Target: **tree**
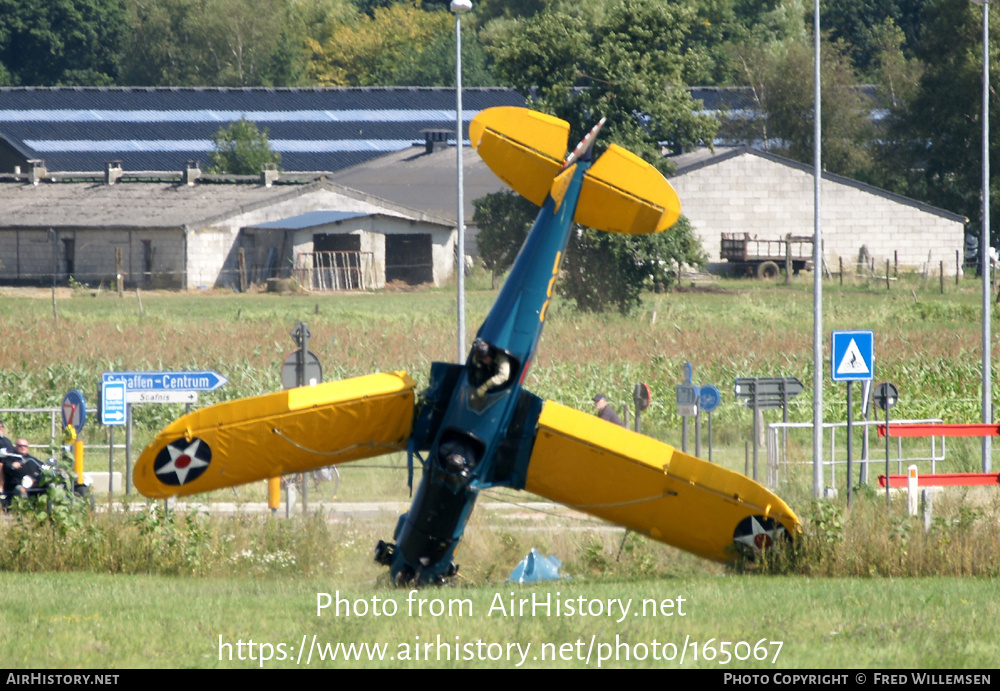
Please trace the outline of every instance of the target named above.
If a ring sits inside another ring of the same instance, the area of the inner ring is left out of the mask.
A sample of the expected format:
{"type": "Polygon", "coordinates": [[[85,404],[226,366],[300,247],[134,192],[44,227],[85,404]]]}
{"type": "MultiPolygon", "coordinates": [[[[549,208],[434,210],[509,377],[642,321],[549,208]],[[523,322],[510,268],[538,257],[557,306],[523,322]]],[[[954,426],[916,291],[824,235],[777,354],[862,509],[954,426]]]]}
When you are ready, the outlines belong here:
{"type": "Polygon", "coordinates": [[[686,218],[682,216],[672,228],[662,233],[640,236],[615,234],[587,228],[571,235],[557,286],[559,294],[574,301],[578,309],[585,312],[602,312],[614,308],[626,315],[641,304],[641,293],[651,288],[659,290],[668,289],[676,283],[678,263],[696,266],[704,265],[705,257],[699,242],[686,218]]]}
{"type": "MultiPolygon", "coordinates": [[[[759,113],[759,117],[736,119],[727,124],[727,130],[750,144],[807,163],[813,161],[814,119],[814,50],[811,40],[803,38],[774,43],[740,47],[737,51],[745,82],[749,85],[759,113]]],[[[821,41],[822,151],[824,169],[838,174],[866,180],[871,178],[874,162],[876,133],[870,114],[882,104],[872,100],[858,85],[857,77],[842,46],[821,41]]]]}
{"type": "Polygon", "coordinates": [[[699,113],[682,80],[685,64],[682,51],[696,13],[688,3],[666,3],[659,0],[604,0],[588,3],[554,2],[530,18],[496,19],[480,33],[489,54],[495,61],[493,73],[531,99],[533,107],[568,121],[571,126],[571,139],[579,140],[601,115],[609,117],[596,154],[611,142],[618,143],[665,171],[671,166],[661,154],[662,147],[678,152],[697,145],[711,144],[718,124],[714,118],[699,113]]]}
{"type": "MultiPolygon", "coordinates": [[[[686,218],[681,217],[674,227],[662,233],[645,236],[630,236],[582,228],[571,234],[557,285],[559,294],[573,300],[580,311],[599,312],[614,308],[625,315],[641,303],[641,292],[652,287],[665,290],[677,282],[676,264],[701,265],[705,260],[704,253],[686,218]]],[[[479,229],[477,243],[481,257],[493,274],[495,288],[497,276],[511,267],[538,213],[538,207],[510,190],[488,195],[474,202],[476,209],[474,219],[479,229]]]]}
{"type": "Polygon", "coordinates": [[[122,0],[47,0],[43,2],[26,2],[18,0],[0,0],[0,81],[19,86],[101,86],[113,84],[118,75],[120,47],[128,31],[127,14],[122,0]]]}
{"type": "MultiPolygon", "coordinates": [[[[602,115],[608,118],[594,151],[595,159],[611,141],[626,147],[662,170],[671,168],[660,147],[680,151],[694,145],[711,143],[717,125],[712,118],[699,114],[682,81],[685,62],[681,52],[695,13],[690,5],[647,0],[606,0],[590,3],[560,2],[556,0],[531,17],[497,18],[482,31],[484,43],[495,62],[495,73],[530,98],[533,106],[570,122],[570,146],[580,139],[602,115]]],[[[701,251],[687,223],[681,223],[661,235],[636,237],[585,229],[571,234],[557,289],[584,311],[601,311],[613,307],[626,314],[640,303],[640,292],[652,282],[669,286],[675,262],[699,263],[701,251]]],[[[480,242],[497,251],[493,271],[501,270],[526,231],[522,210],[508,199],[485,206],[505,236],[493,239],[494,228],[481,226],[480,242]]]]}
{"type": "MultiPolygon", "coordinates": [[[[981,229],[982,101],[982,8],[962,0],[931,0],[925,9],[926,24],[917,52],[924,68],[912,97],[901,99],[891,108],[886,142],[893,156],[885,158],[887,178],[897,191],[968,217],[968,230],[977,237],[981,229]]],[[[1000,116],[996,111],[996,91],[990,91],[990,168],[995,171],[1000,155],[1000,116]]],[[[991,229],[998,229],[1000,205],[991,204],[991,229]]],[[[995,200],[1000,193],[1000,180],[994,175],[990,183],[990,196],[995,200]]],[[[1000,49],[998,32],[990,31],[991,53],[995,56],[1000,49]]],[[[998,68],[994,58],[990,63],[990,84],[998,80],[998,68]]],[[[992,2],[987,6],[992,14],[991,25],[997,20],[992,2]]]]}
{"type": "MultiPolygon", "coordinates": [[[[448,11],[426,11],[417,4],[405,2],[386,6],[371,5],[353,21],[329,27],[329,34],[322,38],[311,38],[307,42],[311,52],[308,67],[309,78],[316,84],[334,86],[453,86],[455,82],[455,43],[454,16],[448,11]]],[[[495,83],[486,67],[486,59],[475,31],[474,16],[463,20],[462,44],[463,84],[467,86],[487,86],[495,83]]]]}
{"type": "Polygon", "coordinates": [[[876,78],[881,63],[887,33],[901,32],[903,55],[908,59],[913,57],[923,28],[923,12],[925,7],[931,4],[931,0],[821,0],[821,25],[832,41],[843,42],[855,68],[869,79],[876,78]]]}
{"type": "Polygon", "coordinates": [[[312,11],[319,11],[307,5],[290,4],[284,0],[128,0],[132,32],[124,51],[121,83],[126,85],[215,86],[293,86],[302,81],[306,55],[305,35],[312,11]]]}
{"type": "Polygon", "coordinates": [[[492,193],[474,201],[474,222],[479,229],[477,245],[479,255],[492,274],[493,289],[497,287],[498,276],[510,268],[531,227],[538,212],[538,208],[528,200],[513,191],[507,190],[502,192],[492,193]]]}
{"type": "Polygon", "coordinates": [[[260,173],[264,164],[280,164],[280,154],[272,150],[269,144],[267,130],[260,132],[255,124],[242,118],[240,120],[220,129],[212,138],[214,149],[209,155],[210,163],[208,172],[213,173],[239,175],[254,175],[260,173]]]}

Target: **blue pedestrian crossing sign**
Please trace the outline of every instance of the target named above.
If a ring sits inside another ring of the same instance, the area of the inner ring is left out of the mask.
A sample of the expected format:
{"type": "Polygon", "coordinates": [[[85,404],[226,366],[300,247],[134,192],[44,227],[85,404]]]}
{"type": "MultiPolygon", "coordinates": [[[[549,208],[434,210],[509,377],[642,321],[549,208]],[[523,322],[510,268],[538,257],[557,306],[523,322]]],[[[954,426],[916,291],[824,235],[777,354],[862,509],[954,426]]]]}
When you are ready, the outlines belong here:
{"type": "Polygon", "coordinates": [[[831,372],[833,381],[869,381],[873,379],[873,331],[832,331],[832,349],[831,372]]]}

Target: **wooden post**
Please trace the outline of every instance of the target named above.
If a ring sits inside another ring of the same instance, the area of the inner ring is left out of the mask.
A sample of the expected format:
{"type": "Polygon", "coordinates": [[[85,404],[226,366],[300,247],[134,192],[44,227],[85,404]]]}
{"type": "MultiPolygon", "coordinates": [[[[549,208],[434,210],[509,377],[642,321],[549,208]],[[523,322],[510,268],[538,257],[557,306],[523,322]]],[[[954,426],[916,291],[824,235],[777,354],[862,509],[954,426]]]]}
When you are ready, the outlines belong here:
{"type": "Polygon", "coordinates": [[[943,260],[939,261],[940,285],[940,293],[943,294],[944,292],[944,281],[943,264],[943,260]]]}
{"type": "Polygon", "coordinates": [[[839,267],[840,286],[843,286],[843,278],[844,272],[843,265],[843,261],[842,257],[839,257],[839,267]]]}
{"type": "Polygon", "coordinates": [[[786,235],[785,246],[785,269],[786,273],[785,280],[785,285],[790,285],[791,283],[792,270],[791,247],[791,235],[790,233],[786,235]]]}
{"type": "Polygon", "coordinates": [[[898,251],[894,251],[894,277],[898,277],[898,251]]]}
{"type": "Polygon", "coordinates": [[[115,247],[115,260],[116,282],[117,291],[120,298],[123,297],[123,251],[121,246],[115,247]]]}
{"type": "Polygon", "coordinates": [[[959,275],[961,267],[960,262],[960,252],[956,249],[956,262],[955,283],[957,287],[959,284],[959,275]]]}
{"type": "Polygon", "coordinates": [[[245,248],[240,247],[238,251],[238,258],[239,288],[241,293],[246,292],[247,286],[246,262],[245,259],[245,248]]]}
{"type": "Polygon", "coordinates": [[[886,262],[886,287],[888,291],[890,288],[890,277],[889,275],[890,263],[887,257],[886,262]]]}

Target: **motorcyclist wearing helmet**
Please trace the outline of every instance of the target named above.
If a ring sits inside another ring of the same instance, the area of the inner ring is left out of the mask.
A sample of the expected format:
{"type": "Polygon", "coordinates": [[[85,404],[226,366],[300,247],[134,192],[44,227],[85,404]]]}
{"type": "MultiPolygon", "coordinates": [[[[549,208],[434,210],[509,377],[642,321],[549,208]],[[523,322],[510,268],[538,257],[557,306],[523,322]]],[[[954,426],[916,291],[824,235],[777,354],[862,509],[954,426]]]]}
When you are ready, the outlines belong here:
{"type": "Polygon", "coordinates": [[[480,338],[476,338],[473,345],[473,357],[474,365],[485,372],[485,379],[477,388],[474,395],[481,400],[488,391],[497,389],[504,385],[511,377],[511,366],[509,357],[504,353],[493,348],[480,338]]]}

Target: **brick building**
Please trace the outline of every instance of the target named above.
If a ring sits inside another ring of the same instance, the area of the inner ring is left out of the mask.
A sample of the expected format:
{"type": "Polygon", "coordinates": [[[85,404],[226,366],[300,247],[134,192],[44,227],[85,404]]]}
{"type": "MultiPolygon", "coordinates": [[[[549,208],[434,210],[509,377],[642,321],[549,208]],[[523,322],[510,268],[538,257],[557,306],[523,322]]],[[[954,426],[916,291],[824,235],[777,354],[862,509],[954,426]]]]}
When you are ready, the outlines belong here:
{"type": "MultiPolygon", "coordinates": [[[[749,147],[699,152],[676,157],[677,169],[671,181],[681,200],[683,213],[690,220],[710,260],[710,270],[725,271],[725,264],[720,262],[720,233],[745,232],[762,239],[782,239],[787,235],[810,236],[814,234],[813,167],[749,147]]],[[[821,191],[824,260],[830,271],[837,271],[841,259],[846,267],[855,267],[862,249],[877,267],[884,267],[887,259],[899,263],[900,269],[938,271],[942,261],[946,275],[956,273],[956,252],[964,252],[964,217],[839,175],[824,173],[821,191]]]]}

